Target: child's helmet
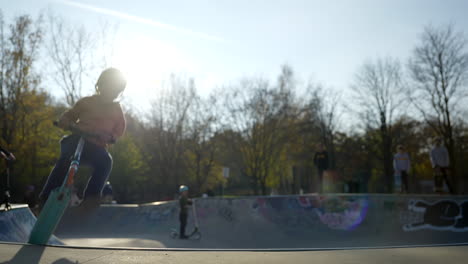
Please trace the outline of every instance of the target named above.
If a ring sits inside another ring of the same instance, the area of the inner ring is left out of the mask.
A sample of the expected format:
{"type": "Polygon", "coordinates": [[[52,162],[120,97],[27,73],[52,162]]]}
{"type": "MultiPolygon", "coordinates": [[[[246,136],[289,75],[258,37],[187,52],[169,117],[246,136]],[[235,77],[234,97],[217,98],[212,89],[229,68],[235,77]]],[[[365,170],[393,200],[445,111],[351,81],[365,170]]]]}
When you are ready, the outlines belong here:
{"type": "Polygon", "coordinates": [[[179,193],[183,193],[181,192],[188,191],[189,190],[188,186],[184,185],[181,185],[179,188],[179,193]]]}
{"type": "Polygon", "coordinates": [[[102,91],[102,89],[116,89],[116,92],[122,92],[125,90],[126,84],[127,83],[121,71],[115,68],[109,68],[105,70],[100,74],[100,75],[95,86],[96,87],[96,91],[102,91]]]}

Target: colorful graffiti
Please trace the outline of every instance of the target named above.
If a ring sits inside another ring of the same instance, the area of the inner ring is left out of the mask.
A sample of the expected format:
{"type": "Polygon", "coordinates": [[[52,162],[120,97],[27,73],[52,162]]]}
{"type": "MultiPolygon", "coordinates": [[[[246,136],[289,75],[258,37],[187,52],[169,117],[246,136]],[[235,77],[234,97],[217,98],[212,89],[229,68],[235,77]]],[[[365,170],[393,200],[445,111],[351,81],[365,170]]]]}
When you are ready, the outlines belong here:
{"type": "MultiPolygon", "coordinates": [[[[169,204],[154,206],[146,206],[138,207],[137,209],[139,214],[143,216],[148,220],[154,222],[164,222],[172,219],[176,216],[178,212],[178,208],[176,207],[174,202],[174,204],[169,204]]],[[[135,212],[129,211],[126,213],[131,214],[135,212]]]]}
{"type": "Polygon", "coordinates": [[[315,209],[315,211],[319,217],[322,223],[326,224],[329,228],[333,229],[344,230],[352,230],[359,226],[365,218],[367,214],[368,206],[368,200],[364,198],[357,199],[350,197],[332,197],[320,197],[319,201],[319,205],[315,209]]]}
{"type": "Polygon", "coordinates": [[[411,212],[415,212],[423,214],[422,221],[420,221],[403,225],[403,231],[412,231],[424,229],[443,230],[449,230],[457,232],[464,232],[468,231],[468,200],[461,201],[447,200],[439,200],[434,202],[430,202],[422,200],[410,200],[408,204],[408,210],[411,212]]]}
{"type": "Polygon", "coordinates": [[[366,217],[368,208],[368,199],[364,197],[338,196],[299,196],[297,197],[258,198],[256,203],[253,204],[253,208],[270,221],[282,226],[288,226],[312,228],[317,228],[317,223],[322,223],[331,229],[342,230],[352,230],[359,226],[366,217]]]}

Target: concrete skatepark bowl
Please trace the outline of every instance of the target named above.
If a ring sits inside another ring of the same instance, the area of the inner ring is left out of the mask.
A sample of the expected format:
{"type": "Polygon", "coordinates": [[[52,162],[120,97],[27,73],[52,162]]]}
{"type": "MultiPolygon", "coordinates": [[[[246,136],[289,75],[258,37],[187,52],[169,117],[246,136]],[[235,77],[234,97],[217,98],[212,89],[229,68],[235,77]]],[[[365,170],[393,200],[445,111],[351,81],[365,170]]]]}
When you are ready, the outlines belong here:
{"type": "MultiPolygon", "coordinates": [[[[461,196],[409,195],[355,195],[339,194],[313,195],[227,198],[205,198],[196,199],[196,212],[203,237],[199,240],[182,240],[171,238],[170,234],[171,228],[178,228],[178,203],[174,201],[134,205],[102,205],[97,211],[85,217],[77,217],[72,214],[73,210],[66,213],[49,244],[75,247],[96,248],[183,249],[222,250],[268,250],[287,251],[345,249],[360,249],[420,247],[425,246],[464,245],[468,244],[468,197],[461,196]]],[[[25,243],[35,219],[27,207],[17,206],[12,210],[0,213],[0,240],[6,242],[25,243]]],[[[193,227],[194,216],[190,214],[188,230],[193,227]]]]}

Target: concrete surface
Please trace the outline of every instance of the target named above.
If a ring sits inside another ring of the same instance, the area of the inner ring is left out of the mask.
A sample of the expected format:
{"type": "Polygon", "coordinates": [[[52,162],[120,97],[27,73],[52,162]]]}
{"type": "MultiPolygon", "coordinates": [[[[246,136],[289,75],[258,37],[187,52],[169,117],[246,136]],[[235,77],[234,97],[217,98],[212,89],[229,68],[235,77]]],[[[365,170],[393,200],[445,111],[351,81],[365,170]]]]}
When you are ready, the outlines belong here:
{"type": "MultiPolygon", "coordinates": [[[[468,197],[458,196],[366,195],[353,195],[329,194],[321,195],[251,197],[226,199],[220,198],[196,199],[196,212],[202,234],[201,241],[186,241],[170,238],[170,228],[178,228],[178,202],[173,202],[132,205],[103,206],[93,214],[82,217],[69,212],[55,234],[67,245],[116,247],[186,248],[315,248],[404,246],[461,243],[468,243],[468,197]]],[[[194,216],[190,213],[188,230],[192,229],[194,216]]]]}
{"type": "MultiPolygon", "coordinates": [[[[76,208],[68,210],[55,233],[59,239],[67,245],[77,246],[110,247],[185,248],[258,248],[317,248],[405,246],[462,243],[468,243],[468,198],[461,196],[359,195],[328,194],[320,195],[250,197],[226,199],[220,198],[196,199],[196,215],[199,221],[202,239],[198,241],[174,239],[170,237],[170,229],[178,227],[178,202],[153,203],[138,205],[103,205],[98,210],[86,215],[78,214],[76,208]]],[[[26,242],[35,220],[28,208],[23,206],[16,206],[12,211],[0,211],[0,241],[19,242],[26,242]]],[[[192,230],[194,215],[190,213],[188,230],[192,230]]],[[[61,244],[54,237],[49,244],[61,244]]]]}
{"type": "MultiPolygon", "coordinates": [[[[0,241],[19,242],[27,242],[31,231],[35,223],[36,219],[32,212],[29,209],[27,205],[21,204],[11,204],[11,210],[5,211],[6,208],[0,207],[0,241]]],[[[53,235],[49,241],[50,244],[61,245],[62,243],[53,235]]]]}
{"type": "Polygon", "coordinates": [[[383,264],[397,264],[401,263],[418,264],[448,263],[453,264],[467,264],[468,246],[448,247],[414,248],[359,250],[308,251],[292,252],[259,252],[237,251],[233,252],[225,251],[180,251],[126,250],[81,249],[24,245],[0,244],[0,263],[22,264],[26,263],[31,264],[40,263],[67,264],[84,263],[91,264],[122,263],[136,263],[140,264],[149,263],[175,263],[179,264],[190,263],[201,263],[205,264],[220,263],[266,263],[270,264],[281,263],[292,263],[296,264],[307,263],[325,263],[372,264],[376,263],[383,264]]]}
{"type": "Polygon", "coordinates": [[[318,195],[260,197],[248,197],[231,199],[213,198],[196,200],[196,215],[190,214],[189,221],[192,226],[195,215],[199,221],[203,239],[198,241],[170,239],[170,229],[178,227],[178,215],[177,202],[154,203],[139,205],[103,205],[98,210],[86,215],[77,214],[76,209],[69,209],[55,233],[60,240],[54,238],[48,243],[57,245],[62,242],[73,247],[53,246],[38,246],[25,244],[35,219],[27,207],[18,205],[9,211],[0,210],[0,241],[7,241],[0,243],[0,263],[53,263],[57,264],[78,263],[286,263],[404,263],[421,264],[450,262],[455,263],[466,263],[468,258],[468,196],[355,195],[330,194],[318,195]],[[121,249],[102,247],[122,247],[121,249]],[[378,248],[374,247],[398,247],[394,248],[378,248]]]}

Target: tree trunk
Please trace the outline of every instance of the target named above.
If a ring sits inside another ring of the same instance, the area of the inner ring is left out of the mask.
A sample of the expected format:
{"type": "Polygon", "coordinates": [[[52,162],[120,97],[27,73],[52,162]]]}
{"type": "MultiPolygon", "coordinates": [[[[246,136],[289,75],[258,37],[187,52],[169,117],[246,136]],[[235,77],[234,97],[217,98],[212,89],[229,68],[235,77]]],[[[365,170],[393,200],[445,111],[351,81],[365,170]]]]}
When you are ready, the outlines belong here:
{"type": "Polygon", "coordinates": [[[392,141],[390,136],[388,132],[388,127],[384,125],[383,124],[381,128],[382,146],[383,161],[384,169],[384,185],[385,183],[384,191],[389,193],[392,192],[393,188],[393,176],[393,172],[392,174],[393,168],[392,153],[391,149],[392,141]]]}
{"type": "Polygon", "coordinates": [[[449,181],[452,189],[453,194],[457,194],[458,192],[458,185],[457,169],[457,164],[455,150],[455,146],[454,141],[452,136],[448,140],[447,149],[449,154],[450,166],[450,172],[448,176],[449,181]]]}

